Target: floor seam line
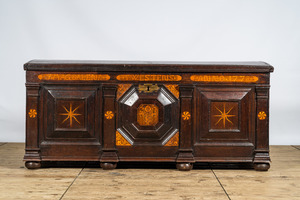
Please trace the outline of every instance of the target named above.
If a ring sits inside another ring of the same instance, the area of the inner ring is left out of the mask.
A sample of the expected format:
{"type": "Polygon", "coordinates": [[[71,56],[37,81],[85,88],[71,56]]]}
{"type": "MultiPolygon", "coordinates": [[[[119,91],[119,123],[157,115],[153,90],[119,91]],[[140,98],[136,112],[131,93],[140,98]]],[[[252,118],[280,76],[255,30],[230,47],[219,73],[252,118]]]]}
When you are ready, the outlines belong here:
{"type": "Polygon", "coordinates": [[[8,143],[3,143],[1,144],[0,145],[1,146],[2,146],[8,143]]]}
{"type": "Polygon", "coordinates": [[[71,184],[70,184],[66,190],[62,195],[59,200],[62,200],[64,196],[73,184],[80,175],[84,168],[85,167],[83,167],[78,174],[74,179],[71,184]]]}
{"type": "Polygon", "coordinates": [[[298,150],[300,150],[300,148],[297,147],[293,145],[290,145],[293,147],[297,149],[298,150]]]}
{"type": "Polygon", "coordinates": [[[216,175],[213,170],[212,168],[211,170],[212,172],[219,183],[225,193],[229,200],[231,200],[231,199],[225,189],[216,175]]]}

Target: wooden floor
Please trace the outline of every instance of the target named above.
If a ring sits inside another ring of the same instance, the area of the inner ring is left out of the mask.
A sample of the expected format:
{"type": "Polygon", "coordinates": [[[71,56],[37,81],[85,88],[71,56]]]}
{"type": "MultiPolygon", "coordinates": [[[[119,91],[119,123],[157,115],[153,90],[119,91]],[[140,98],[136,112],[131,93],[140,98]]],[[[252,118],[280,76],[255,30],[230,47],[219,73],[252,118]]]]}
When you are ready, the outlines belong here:
{"type": "Polygon", "coordinates": [[[22,159],[24,152],[24,143],[0,143],[0,199],[39,199],[49,199],[53,200],[58,199],[76,199],[80,200],[87,199],[157,199],[161,200],[170,199],[182,199],[186,200],[197,199],[210,199],[225,200],[230,199],[234,200],[279,199],[289,200],[300,199],[300,146],[271,146],[271,157],[272,161],[270,170],[267,172],[258,172],[251,169],[221,169],[217,166],[208,167],[202,166],[196,166],[194,170],[187,172],[177,171],[172,164],[156,165],[139,165],[136,167],[124,164],[112,171],[105,171],[93,165],[83,167],[63,168],[57,166],[50,168],[44,168],[36,170],[27,170],[24,166],[22,159]]]}

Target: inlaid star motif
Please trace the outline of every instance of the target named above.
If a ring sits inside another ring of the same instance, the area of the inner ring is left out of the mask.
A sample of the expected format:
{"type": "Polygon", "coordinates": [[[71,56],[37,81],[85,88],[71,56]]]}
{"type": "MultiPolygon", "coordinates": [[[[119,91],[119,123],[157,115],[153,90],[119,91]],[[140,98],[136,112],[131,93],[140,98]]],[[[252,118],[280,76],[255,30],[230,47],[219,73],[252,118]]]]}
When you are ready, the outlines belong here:
{"type": "Polygon", "coordinates": [[[215,117],[219,117],[219,120],[214,124],[216,125],[221,121],[223,121],[223,126],[225,129],[226,125],[226,121],[232,124],[234,123],[228,118],[233,117],[237,115],[231,115],[229,114],[233,108],[232,106],[226,113],[225,102],[223,105],[223,107],[224,107],[222,112],[218,107],[215,106],[215,107],[220,113],[220,115],[214,115],[215,117]]]}
{"type": "Polygon", "coordinates": [[[77,116],[82,114],[75,113],[75,112],[79,107],[80,106],[76,107],[73,111],[72,108],[72,103],[70,103],[70,106],[69,111],[64,105],[63,107],[66,111],[66,113],[60,113],[60,115],[64,115],[68,117],[66,118],[61,122],[63,123],[67,121],[69,118],[70,123],[70,127],[72,127],[73,123],[73,118],[79,125],[80,123],[76,117],[77,116]]]}

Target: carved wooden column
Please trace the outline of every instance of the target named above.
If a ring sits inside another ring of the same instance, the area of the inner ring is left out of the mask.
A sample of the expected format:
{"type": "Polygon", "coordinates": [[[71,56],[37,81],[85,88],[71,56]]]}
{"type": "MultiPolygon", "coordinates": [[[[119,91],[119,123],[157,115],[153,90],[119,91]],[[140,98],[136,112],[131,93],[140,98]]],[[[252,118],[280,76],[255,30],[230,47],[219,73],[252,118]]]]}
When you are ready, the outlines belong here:
{"type": "Polygon", "coordinates": [[[254,163],[254,168],[259,171],[266,171],[268,170],[270,166],[269,147],[269,86],[257,86],[256,89],[256,104],[257,108],[256,113],[256,142],[255,155],[253,163],[254,163]]]}
{"type": "Polygon", "coordinates": [[[112,169],[116,168],[116,164],[119,160],[117,154],[117,150],[115,145],[116,125],[116,119],[115,115],[116,111],[115,101],[116,97],[116,93],[117,87],[115,86],[103,86],[103,117],[102,115],[103,123],[103,146],[102,150],[103,152],[100,160],[102,169],[112,169]]]}
{"type": "Polygon", "coordinates": [[[191,86],[181,86],[179,87],[180,93],[180,101],[181,105],[180,106],[181,111],[180,118],[181,116],[180,125],[180,143],[179,147],[177,161],[176,159],[178,169],[181,170],[187,171],[192,169],[192,165],[195,161],[193,156],[192,141],[192,116],[190,115],[194,114],[192,111],[193,105],[192,107],[193,87],[191,86]]]}
{"type": "Polygon", "coordinates": [[[25,165],[28,169],[35,169],[41,167],[41,165],[40,160],[41,162],[39,143],[39,129],[38,125],[40,116],[39,115],[39,108],[38,110],[39,104],[38,105],[39,97],[39,84],[26,84],[26,136],[25,153],[24,157],[25,165]]]}

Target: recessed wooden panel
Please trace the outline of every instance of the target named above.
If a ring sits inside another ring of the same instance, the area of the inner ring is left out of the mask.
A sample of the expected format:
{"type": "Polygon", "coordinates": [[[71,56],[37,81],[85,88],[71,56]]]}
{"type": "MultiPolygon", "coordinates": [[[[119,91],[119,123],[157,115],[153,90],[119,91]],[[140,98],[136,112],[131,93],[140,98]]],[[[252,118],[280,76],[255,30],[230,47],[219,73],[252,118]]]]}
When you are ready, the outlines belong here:
{"type": "Polygon", "coordinates": [[[97,110],[95,109],[97,94],[97,87],[93,87],[67,86],[63,87],[49,86],[45,86],[42,91],[42,99],[44,110],[43,116],[44,115],[42,124],[44,135],[44,140],[51,140],[60,138],[79,139],[83,140],[86,139],[94,139],[99,138],[99,134],[100,133],[96,134],[95,126],[99,126],[95,123],[95,118],[99,118],[96,114],[97,110]]]}
{"type": "Polygon", "coordinates": [[[162,85],[156,84],[157,89],[150,92],[139,91],[141,84],[137,84],[122,95],[119,101],[117,128],[126,138],[133,142],[133,145],[150,144],[159,146],[163,146],[163,141],[165,141],[175,130],[178,131],[178,100],[165,88],[162,85]]]}
{"type": "Polygon", "coordinates": [[[223,88],[198,88],[196,93],[199,95],[197,103],[197,113],[196,120],[201,123],[197,123],[197,134],[195,135],[197,143],[216,142],[225,142],[229,140],[233,142],[239,142],[243,141],[248,142],[253,142],[254,132],[253,125],[255,116],[252,115],[254,107],[254,93],[252,88],[223,88]]]}

